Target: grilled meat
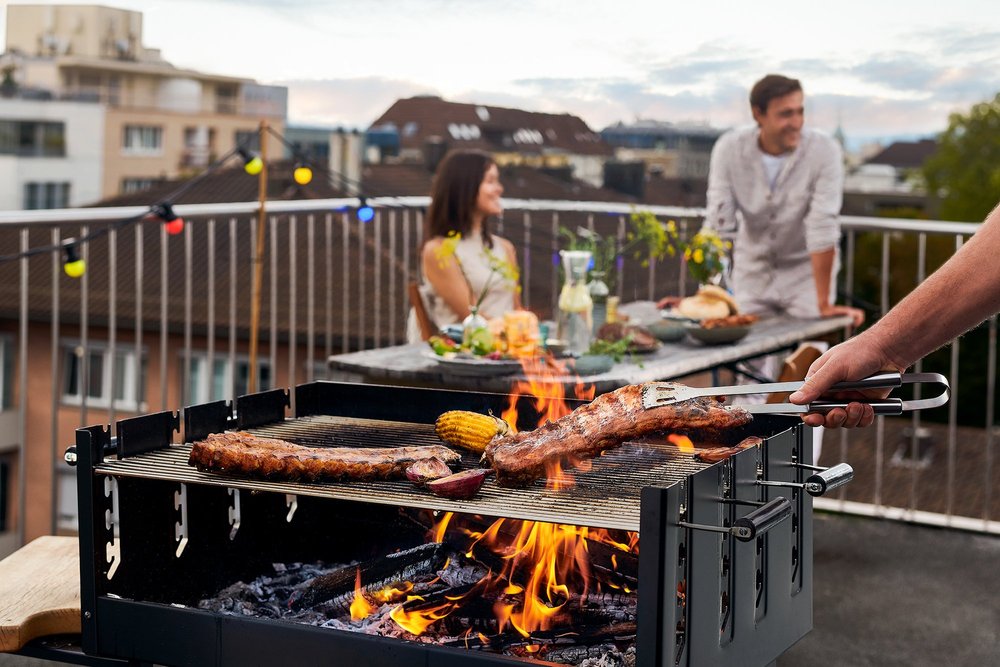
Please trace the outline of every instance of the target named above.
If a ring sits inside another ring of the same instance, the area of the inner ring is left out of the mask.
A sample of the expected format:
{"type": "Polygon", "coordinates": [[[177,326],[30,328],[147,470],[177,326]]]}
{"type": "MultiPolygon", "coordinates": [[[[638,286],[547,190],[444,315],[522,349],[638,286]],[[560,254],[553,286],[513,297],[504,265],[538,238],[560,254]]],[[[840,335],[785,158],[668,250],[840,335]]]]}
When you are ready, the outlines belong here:
{"type": "Polygon", "coordinates": [[[727,459],[738,452],[749,447],[758,446],[763,442],[762,438],[755,436],[751,436],[746,438],[737,445],[732,447],[718,447],[702,448],[695,452],[694,457],[697,460],[709,463],[713,463],[727,459]]]}
{"type": "Polygon", "coordinates": [[[447,463],[460,461],[460,455],[446,447],[438,445],[389,448],[350,448],[308,447],[294,444],[283,440],[259,437],[246,432],[226,432],[209,435],[206,439],[193,443],[189,463],[203,470],[241,473],[254,477],[287,481],[396,479],[405,477],[407,467],[419,460],[435,458],[447,463]]]}
{"type": "Polygon", "coordinates": [[[495,439],[487,447],[483,456],[496,471],[498,483],[504,486],[523,486],[546,474],[546,467],[565,461],[572,463],[594,457],[603,451],[644,435],[661,431],[712,433],[722,431],[748,423],[752,416],[740,407],[725,407],[716,398],[702,397],[650,409],[643,408],[641,391],[644,385],[630,385],[601,396],[554,422],[549,422],[535,430],[522,432],[495,439]]]}

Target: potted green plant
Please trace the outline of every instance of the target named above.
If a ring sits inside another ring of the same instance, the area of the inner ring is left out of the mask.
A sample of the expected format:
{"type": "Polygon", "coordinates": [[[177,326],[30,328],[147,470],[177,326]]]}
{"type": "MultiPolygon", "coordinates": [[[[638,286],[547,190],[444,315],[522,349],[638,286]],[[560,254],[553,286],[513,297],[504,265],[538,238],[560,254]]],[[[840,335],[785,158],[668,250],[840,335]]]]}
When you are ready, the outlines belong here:
{"type": "Polygon", "coordinates": [[[707,284],[718,284],[721,280],[725,266],[724,262],[726,255],[733,245],[728,241],[724,241],[715,231],[703,229],[697,233],[685,244],[684,257],[689,273],[700,285],[707,284]]]}

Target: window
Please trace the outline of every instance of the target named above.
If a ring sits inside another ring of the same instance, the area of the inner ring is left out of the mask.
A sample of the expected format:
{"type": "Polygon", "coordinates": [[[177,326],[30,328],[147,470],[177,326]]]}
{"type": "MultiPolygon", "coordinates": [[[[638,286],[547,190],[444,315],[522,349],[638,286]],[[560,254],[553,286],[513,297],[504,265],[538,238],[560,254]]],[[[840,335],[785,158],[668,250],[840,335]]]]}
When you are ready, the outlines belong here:
{"type": "Polygon", "coordinates": [[[66,144],[65,139],[65,124],[61,122],[42,122],[19,120],[0,120],[0,154],[28,157],[65,157],[66,144]]]}
{"type": "Polygon", "coordinates": [[[0,372],[2,372],[2,378],[0,378],[0,410],[7,410],[13,408],[13,392],[15,351],[12,339],[5,336],[0,338],[0,372]]]}
{"type": "MultiPolygon", "coordinates": [[[[244,357],[236,357],[235,364],[227,357],[214,356],[211,373],[208,372],[208,363],[207,354],[200,352],[194,352],[191,358],[190,376],[187,381],[185,389],[184,404],[188,405],[220,400],[230,400],[237,396],[248,394],[250,370],[249,360],[244,357]],[[233,394],[230,394],[230,387],[233,387],[233,394]]],[[[267,360],[258,360],[259,373],[257,391],[264,391],[272,388],[272,382],[270,365],[267,360]]]]}
{"type": "Polygon", "coordinates": [[[159,155],[162,151],[162,128],[154,126],[126,125],[123,129],[123,139],[122,143],[123,153],[145,155],[159,155]]]}
{"type": "Polygon", "coordinates": [[[126,178],[122,180],[121,193],[126,194],[143,191],[163,183],[163,179],[157,178],[126,178]]]}
{"type": "Polygon", "coordinates": [[[81,404],[85,395],[88,404],[98,407],[109,407],[113,397],[116,407],[127,410],[142,410],[145,398],[145,387],[147,374],[145,353],[138,369],[140,377],[136,382],[137,361],[134,349],[117,348],[113,360],[109,349],[92,343],[86,351],[79,345],[64,345],[62,401],[68,404],[81,404]]]}
{"type": "Polygon", "coordinates": [[[69,208],[70,182],[27,182],[24,187],[24,198],[23,209],[30,210],[69,208]]]}

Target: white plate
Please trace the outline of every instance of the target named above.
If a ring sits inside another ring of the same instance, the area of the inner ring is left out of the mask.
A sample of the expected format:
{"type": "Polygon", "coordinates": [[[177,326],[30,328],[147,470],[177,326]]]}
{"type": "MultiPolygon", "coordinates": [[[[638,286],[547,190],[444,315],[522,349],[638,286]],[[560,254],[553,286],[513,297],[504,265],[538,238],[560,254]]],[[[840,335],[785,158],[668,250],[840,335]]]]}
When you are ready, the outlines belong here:
{"type": "Polygon", "coordinates": [[[497,360],[473,358],[455,356],[451,357],[444,357],[428,351],[425,356],[438,362],[443,369],[450,374],[463,376],[480,377],[498,376],[512,374],[523,370],[520,360],[497,360]]]}

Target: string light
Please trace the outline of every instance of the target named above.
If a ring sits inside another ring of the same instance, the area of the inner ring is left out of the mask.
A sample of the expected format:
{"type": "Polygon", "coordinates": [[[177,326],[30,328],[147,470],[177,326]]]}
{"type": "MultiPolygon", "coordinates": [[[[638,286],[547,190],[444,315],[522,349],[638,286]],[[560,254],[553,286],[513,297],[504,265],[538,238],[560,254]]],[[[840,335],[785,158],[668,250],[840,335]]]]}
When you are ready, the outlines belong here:
{"type": "Polygon", "coordinates": [[[163,220],[165,231],[172,236],[181,233],[184,228],[184,220],[175,214],[170,203],[165,201],[156,205],[151,209],[152,213],[163,220]]]}
{"type": "Polygon", "coordinates": [[[359,199],[359,206],[357,210],[357,217],[360,222],[368,222],[374,218],[374,211],[372,207],[368,205],[366,197],[362,196],[359,199]]]}
{"type": "Polygon", "coordinates": [[[64,271],[66,275],[72,278],[79,278],[85,273],[86,267],[85,261],[80,256],[79,247],[75,239],[71,238],[63,242],[65,260],[64,261],[64,271]]]}
{"type": "Polygon", "coordinates": [[[308,184],[312,181],[313,175],[312,169],[306,164],[298,163],[293,172],[293,178],[296,183],[303,186],[308,184]]]}
{"type": "Polygon", "coordinates": [[[240,145],[236,150],[244,162],[244,169],[247,174],[254,176],[260,174],[264,165],[262,159],[256,154],[249,151],[240,145]]]}

